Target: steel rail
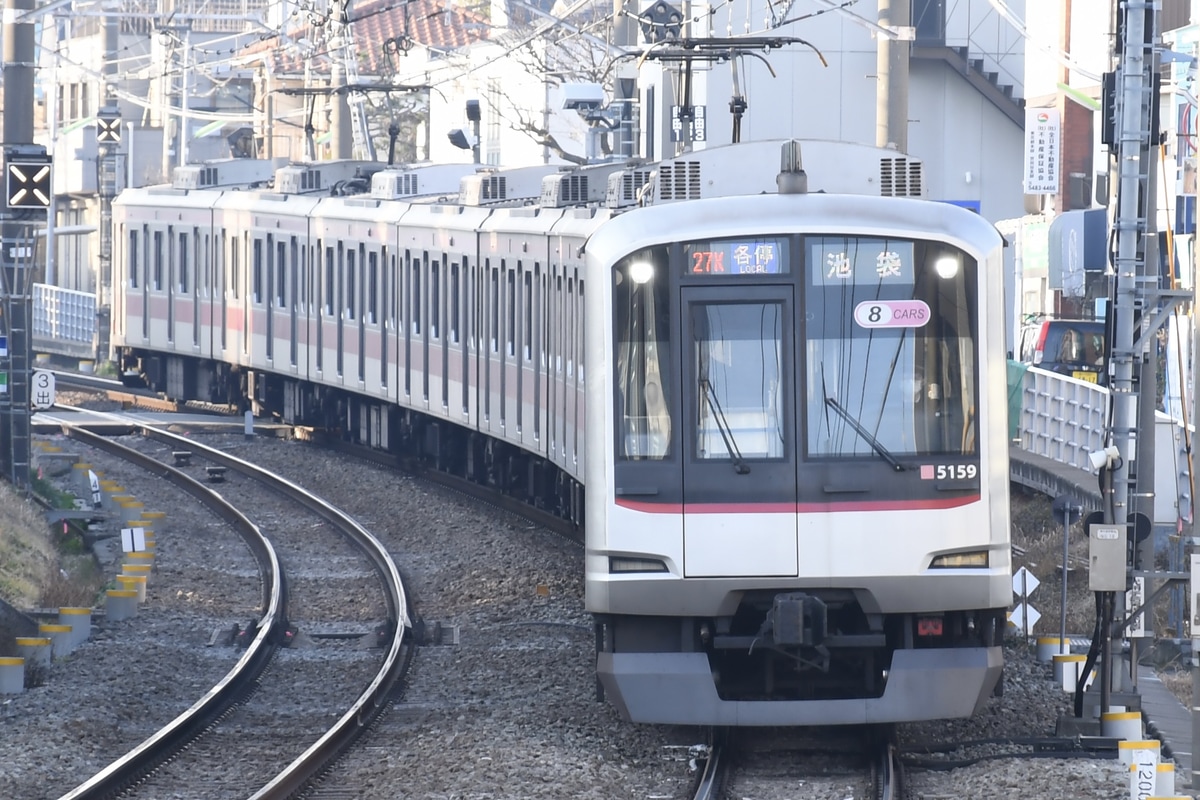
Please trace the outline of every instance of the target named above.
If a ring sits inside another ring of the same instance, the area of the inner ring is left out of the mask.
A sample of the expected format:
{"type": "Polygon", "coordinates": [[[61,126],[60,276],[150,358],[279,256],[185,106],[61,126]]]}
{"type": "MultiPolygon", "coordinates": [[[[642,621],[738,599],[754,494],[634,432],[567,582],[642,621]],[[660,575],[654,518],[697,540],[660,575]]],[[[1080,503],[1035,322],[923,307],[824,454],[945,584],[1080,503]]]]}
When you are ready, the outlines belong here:
{"type": "MultiPolygon", "coordinates": [[[[137,422],[129,426],[146,437],[177,448],[184,447],[200,456],[260,481],[332,524],[365,552],[384,584],[389,617],[387,652],[379,672],[341,718],[325,734],[251,796],[256,800],[280,800],[291,797],[338,758],[386,707],[391,694],[407,667],[405,631],[411,627],[400,573],[385,546],[348,515],[295,484],[232,455],[148,424],[137,422]]],[[[267,610],[256,638],[233,671],[196,704],[134,750],[60,800],[91,800],[109,797],[161,763],[232,704],[227,702],[218,712],[214,706],[216,693],[239,695],[226,685],[235,682],[235,674],[253,661],[261,674],[283,638],[287,623],[281,578],[274,578],[263,603],[267,610]]],[[[180,471],[133,450],[135,463],[172,480],[187,490],[228,506],[219,495],[180,471]]],[[[75,425],[64,423],[60,426],[66,435],[115,453],[125,448],[75,425]]],[[[268,541],[246,519],[270,554],[273,576],[280,576],[278,560],[268,541]]]]}
{"type": "Polygon", "coordinates": [[[243,697],[247,689],[265,670],[275,655],[287,619],[280,561],[271,544],[255,525],[217,493],[180,471],[144,454],[74,425],[62,424],[63,433],[71,438],[124,459],[178,486],[230,524],[243,536],[259,563],[264,576],[262,606],[265,612],[257,634],[235,666],[198,701],[133,749],[63,796],[60,800],[94,800],[115,796],[184,747],[243,697]]]}

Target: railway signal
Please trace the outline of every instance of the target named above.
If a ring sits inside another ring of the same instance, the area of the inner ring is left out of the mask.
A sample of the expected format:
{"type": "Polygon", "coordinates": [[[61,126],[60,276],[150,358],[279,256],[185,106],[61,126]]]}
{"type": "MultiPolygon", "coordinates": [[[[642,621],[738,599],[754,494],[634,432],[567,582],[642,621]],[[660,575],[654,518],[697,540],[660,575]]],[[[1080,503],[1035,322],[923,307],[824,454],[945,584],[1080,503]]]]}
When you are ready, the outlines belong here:
{"type": "Polygon", "coordinates": [[[9,208],[36,209],[48,209],[52,195],[52,172],[51,159],[42,148],[34,148],[42,152],[22,152],[9,148],[5,154],[5,171],[6,203],[9,208]]]}
{"type": "Polygon", "coordinates": [[[96,140],[98,144],[119,144],[121,140],[121,121],[120,117],[114,114],[102,113],[96,118],[96,140]]]}

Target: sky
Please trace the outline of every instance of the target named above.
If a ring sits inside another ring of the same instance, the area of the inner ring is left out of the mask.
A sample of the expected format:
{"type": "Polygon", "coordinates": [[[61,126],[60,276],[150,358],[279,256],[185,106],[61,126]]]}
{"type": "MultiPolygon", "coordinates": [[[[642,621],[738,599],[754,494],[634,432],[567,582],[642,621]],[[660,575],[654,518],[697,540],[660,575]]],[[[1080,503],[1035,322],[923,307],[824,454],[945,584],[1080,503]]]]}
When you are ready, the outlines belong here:
{"type": "MultiPolygon", "coordinates": [[[[1061,52],[1062,2],[1048,2],[1044,0],[1029,0],[1026,5],[1026,84],[1024,96],[1031,99],[1054,93],[1060,78],[1060,60],[1046,51],[1061,52]]],[[[1070,58],[1073,67],[1069,83],[1077,88],[1086,88],[1098,85],[1100,75],[1109,68],[1108,13],[1095,13],[1097,7],[1108,5],[1100,0],[1074,0],[1073,4],[1070,58]]]]}

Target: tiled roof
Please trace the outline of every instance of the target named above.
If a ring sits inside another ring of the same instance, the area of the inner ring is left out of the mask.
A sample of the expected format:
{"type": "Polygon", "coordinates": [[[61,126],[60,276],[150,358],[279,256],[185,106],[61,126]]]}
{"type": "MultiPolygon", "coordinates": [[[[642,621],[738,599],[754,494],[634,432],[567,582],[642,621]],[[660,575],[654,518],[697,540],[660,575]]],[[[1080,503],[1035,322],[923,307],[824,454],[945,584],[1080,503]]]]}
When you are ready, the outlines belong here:
{"type": "Polygon", "coordinates": [[[437,50],[451,50],[463,47],[484,37],[488,20],[478,13],[455,6],[450,0],[413,0],[407,3],[402,0],[369,0],[351,11],[353,30],[361,52],[368,41],[375,44],[373,58],[382,58],[382,43],[390,39],[401,39],[406,32],[417,43],[437,50]],[[407,8],[407,26],[405,17],[407,8]]]}
{"type": "MultiPolygon", "coordinates": [[[[401,50],[392,55],[398,66],[403,62],[403,43],[407,41],[436,50],[452,50],[463,47],[485,37],[487,19],[478,13],[458,7],[448,0],[369,0],[357,6],[352,5],[350,13],[352,31],[359,56],[359,74],[375,76],[388,73],[384,44],[394,39],[393,47],[400,46],[401,50]]],[[[274,61],[273,68],[276,74],[299,74],[305,69],[302,54],[297,48],[281,47],[279,38],[271,38],[249,48],[247,52],[269,52],[274,61]]],[[[287,37],[292,41],[322,41],[323,32],[304,24],[288,30],[287,37]]],[[[313,72],[327,73],[329,69],[327,58],[313,59],[313,72]]]]}

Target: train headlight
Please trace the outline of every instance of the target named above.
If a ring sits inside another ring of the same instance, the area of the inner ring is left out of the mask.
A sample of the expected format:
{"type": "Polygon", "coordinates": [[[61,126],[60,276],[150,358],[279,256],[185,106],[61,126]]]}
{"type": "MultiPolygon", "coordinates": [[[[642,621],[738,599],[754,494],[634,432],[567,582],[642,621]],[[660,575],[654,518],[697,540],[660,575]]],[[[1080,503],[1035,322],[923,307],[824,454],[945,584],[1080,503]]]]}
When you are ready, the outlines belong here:
{"type": "Polygon", "coordinates": [[[659,559],[647,558],[612,556],[610,560],[610,574],[625,573],[659,573],[668,571],[664,562],[659,559]]]}
{"type": "Polygon", "coordinates": [[[940,277],[948,280],[957,276],[960,268],[960,263],[958,258],[954,256],[943,256],[936,259],[934,266],[935,270],[940,277]]]}
{"type": "Polygon", "coordinates": [[[989,564],[989,554],[987,550],[965,552],[939,555],[932,560],[930,568],[987,568],[989,564]]]}
{"type": "Polygon", "coordinates": [[[649,282],[654,277],[654,267],[652,263],[648,261],[633,261],[629,266],[628,270],[630,279],[636,284],[641,285],[649,282]]]}

